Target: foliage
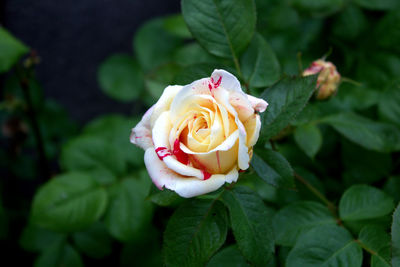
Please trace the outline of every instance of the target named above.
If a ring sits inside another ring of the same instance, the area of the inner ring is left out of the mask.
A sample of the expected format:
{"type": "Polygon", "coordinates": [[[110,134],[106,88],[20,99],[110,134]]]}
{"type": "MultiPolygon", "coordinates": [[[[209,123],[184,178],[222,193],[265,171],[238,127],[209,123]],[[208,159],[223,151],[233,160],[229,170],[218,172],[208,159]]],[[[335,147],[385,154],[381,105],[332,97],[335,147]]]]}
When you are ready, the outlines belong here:
{"type": "Polygon", "coordinates": [[[152,184],[143,164],[143,151],[129,143],[130,130],[139,120],[141,114],[105,114],[78,129],[61,107],[53,101],[44,98],[41,86],[35,76],[36,54],[0,26],[0,73],[5,73],[0,108],[0,120],[3,131],[0,167],[13,177],[16,184],[30,184],[35,192],[33,198],[18,191],[13,198],[7,194],[7,182],[0,181],[0,239],[10,243],[19,240],[18,247],[36,257],[34,266],[79,266],[99,264],[104,260],[126,266],[302,266],[400,266],[400,159],[400,49],[400,6],[397,0],[287,0],[224,0],[204,1],[182,0],[182,13],[153,19],[143,24],[134,36],[132,53],[111,55],[99,67],[97,76],[101,91],[115,100],[150,107],[159,97],[166,86],[172,84],[186,84],[209,75],[216,68],[223,68],[235,74],[241,82],[243,90],[266,100],[270,104],[261,118],[262,126],[259,141],[254,149],[250,169],[241,175],[237,183],[222,188],[216,192],[193,199],[183,199],[168,189],[160,191],[152,184]],[[327,100],[315,100],[316,76],[301,77],[302,67],[323,56],[335,64],[342,77],[342,82],[336,95],[327,100]],[[8,230],[16,221],[26,226],[15,233],[8,230]]]}

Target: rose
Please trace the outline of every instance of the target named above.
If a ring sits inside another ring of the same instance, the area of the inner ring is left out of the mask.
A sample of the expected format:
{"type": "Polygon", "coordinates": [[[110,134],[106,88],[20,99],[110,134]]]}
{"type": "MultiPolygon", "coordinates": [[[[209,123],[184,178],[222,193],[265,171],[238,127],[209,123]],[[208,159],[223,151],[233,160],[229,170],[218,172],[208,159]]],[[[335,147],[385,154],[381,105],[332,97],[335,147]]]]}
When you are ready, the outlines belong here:
{"type": "Polygon", "coordinates": [[[317,80],[317,86],[318,90],[317,93],[316,98],[321,100],[329,97],[336,92],[340,82],[341,77],[333,63],[325,61],[320,59],[321,60],[313,61],[310,67],[303,71],[303,76],[313,75],[319,73],[317,80]]]}
{"type": "Polygon", "coordinates": [[[223,70],[215,70],[209,78],[203,78],[185,86],[168,86],[156,104],[151,107],[132,131],[130,139],[132,143],[137,145],[145,150],[144,161],[149,174],[155,185],[160,189],[167,188],[174,191],[182,197],[191,197],[215,191],[225,183],[237,182],[240,170],[247,170],[252,154],[252,148],[258,139],[261,125],[259,113],[265,111],[268,104],[264,100],[245,94],[241,89],[239,81],[231,74],[223,70]]]}

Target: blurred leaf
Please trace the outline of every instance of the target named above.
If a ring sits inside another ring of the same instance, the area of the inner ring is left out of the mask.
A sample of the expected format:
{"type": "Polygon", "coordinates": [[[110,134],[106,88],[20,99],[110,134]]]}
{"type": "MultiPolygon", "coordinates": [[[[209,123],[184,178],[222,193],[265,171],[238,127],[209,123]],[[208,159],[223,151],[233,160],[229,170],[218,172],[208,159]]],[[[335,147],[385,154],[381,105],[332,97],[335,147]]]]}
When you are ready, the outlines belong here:
{"type": "Polygon", "coordinates": [[[299,146],[310,158],[314,158],[317,153],[321,147],[322,143],[322,135],[318,127],[314,124],[308,124],[297,127],[294,133],[294,137],[296,142],[299,146]]]}
{"type": "MultiPolygon", "coordinates": [[[[399,51],[390,53],[382,50],[383,49],[379,49],[371,55],[367,50],[364,55],[368,55],[368,60],[363,56],[358,60],[358,64],[356,67],[357,79],[363,82],[367,86],[375,89],[381,91],[387,87],[394,80],[398,79],[398,71],[400,67],[400,60],[399,51]]],[[[372,49],[377,49],[375,48],[369,48],[372,49]]]]}
{"type": "Polygon", "coordinates": [[[308,12],[319,15],[327,15],[337,11],[343,6],[344,2],[344,0],[317,0],[319,1],[311,0],[290,0],[290,4],[299,10],[308,12]]]}
{"type": "MultiPolygon", "coordinates": [[[[92,136],[78,136],[78,137],[68,142],[63,148],[60,161],[64,169],[71,171],[91,171],[95,169],[103,170],[102,169],[107,170],[116,175],[123,175],[126,169],[126,162],[124,159],[123,150],[119,147],[112,144],[108,139],[96,138],[92,136]]],[[[128,143],[128,139],[126,145],[132,146],[128,143]]]]}
{"type": "Polygon", "coordinates": [[[75,231],[87,227],[100,218],[107,206],[108,201],[106,191],[95,182],[91,177],[78,173],[66,173],[53,178],[41,187],[36,194],[33,201],[32,212],[31,216],[32,222],[37,224],[45,228],[57,231],[75,231]]]}
{"type": "Polygon", "coordinates": [[[250,266],[243,257],[240,252],[236,245],[232,245],[230,246],[225,248],[213,256],[207,265],[207,267],[233,267],[231,266],[240,267],[246,267],[250,266]]]}
{"type": "Polygon", "coordinates": [[[258,149],[254,152],[251,164],[255,170],[259,177],[269,184],[279,187],[294,188],[293,170],[290,165],[288,161],[278,152],[271,150],[266,149],[262,150],[258,149]]]}
{"type": "Polygon", "coordinates": [[[400,149],[400,130],[393,125],[374,121],[353,113],[341,113],[324,118],[321,121],[329,124],[340,133],[350,140],[368,149],[369,149],[381,152],[385,152],[396,151],[400,149]]]}
{"type": "Polygon", "coordinates": [[[23,230],[19,242],[20,246],[25,250],[35,252],[40,252],[45,250],[53,245],[63,241],[66,237],[66,235],[45,229],[44,229],[32,224],[28,224],[23,230]]]}
{"type": "Polygon", "coordinates": [[[300,236],[293,250],[290,252],[286,262],[286,267],[311,266],[319,267],[322,266],[348,266],[357,267],[362,265],[362,259],[363,257],[361,249],[346,229],[335,225],[326,225],[322,226],[318,226],[300,236]]]}
{"type": "Polygon", "coordinates": [[[363,110],[371,107],[377,104],[379,100],[380,95],[378,91],[372,89],[364,86],[356,86],[352,84],[346,83],[342,83],[339,88],[338,93],[335,97],[330,100],[332,101],[336,100],[340,103],[341,109],[352,110],[363,110]]]}
{"type": "Polygon", "coordinates": [[[201,1],[191,0],[183,0],[181,4],[182,12],[185,21],[193,35],[203,47],[212,54],[223,57],[232,58],[237,58],[238,54],[244,49],[250,41],[254,32],[256,21],[256,17],[255,4],[253,0],[236,0],[238,1],[220,0],[216,1],[210,0],[201,1]]]}
{"type": "Polygon", "coordinates": [[[271,87],[267,89],[262,93],[261,97],[269,103],[268,110],[262,114],[262,127],[260,135],[261,139],[266,140],[275,136],[292,121],[295,116],[303,109],[312,95],[315,89],[316,80],[316,76],[311,76],[307,77],[301,78],[286,77],[271,87]]]}
{"type": "Polygon", "coordinates": [[[151,183],[150,179],[141,173],[136,174],[140,177],[130,178],[131,177],[125,178],[119,183],[110,189],[110,206],[106,215],[106,224],[112,236],[121,241],[129,241],[140,235],[145,226],[150,222],[153,209],[151,203],[145,199],[149,191],[151,183]]]}
{"type": "Polygon", "coordinates": [[[231,190],[226,190],[222,196],[222,200],[229,210],[231,224],[238,247],[248,261],[256,266],[267,266],[271,260],[274,249],[274,240],[272,228],[271,214],[261,199],[255,193],[255,192],[245,187],[236,186],[231,190]]]}
{"type": "Polygon", "coordinates": [[[124,243],[121,253],[120,258],[120,267],[129,267],[142,266],[144,267],[163,266],[161,248],[161,237],[158,229],[150,224],[144,229],[142,234],[139,238],[132,241],[133,242],[124,243]]]}
{"type": "Polygon", "coordinates": [[[391,227],[391,231],[392,251],[392,266],[396,267],[400,266],[400,204],[399,204],[396,209],[393,215],[393,222],[391,227]]]}
{"type": "Polygon", "coordinates": [[[146,75],[146,79],[145,83],[146,87],[146,91],[150,97],[148,100],[150,106],[154,104],[160,97],[167,86],[172,84],[177,74],[181,71],[181,67],[174,63],[167,63],[150,72],[146,75]]]}
{"type": "Polygon", "coordinates": [[[93,120],[86,125],[83,130],[83,135],[91,136],[95,138],[100,138],[119,150],[119,152],[125,161],[136,166],[143,166],[144,162],[143,160],[144,154],[142,149],[130,143],[129,137],[132,129],[139,122],[140,118],[130,118],[126,117],[116,114],[109,114],[97,118],[93,120]]]}
{"type": "Polygon", "coordinates": [[[189,31],[181,14],[177,14],[175,15],[171,15],[165,18],[164,19],[164,27],[169,33],[178,36],[176,37],[186,38],[190,38],[192,37],[190,32],[189,31]]]}
{"type": "Polygon", "coordinates": [[[392,161],[391,154],[387,153],[381,153],[365,149],[346,140],[343,140],[341,148],[341,158],[343,166],[342,173],[347,185],[351,185],[359,183],[370,183],[378,181],[383,178],[388,176],[392,169],[392,161]]]}
{"type": "Polygon", "coordinates": [[[285,207],[277,212],[273,219],[273,225],[276,241],[277,244],[285,246],[294,246],[297,240],[300,236],[314,227],[322,225],[335,224],[336,222],[329,210],[326,207],[319,203],[311,201],[300,201],[285,207]]]}
{"type": "Polygon", "coordinates": [[[165,265],[170,266],[203,266],[218,249],[224,244],[227,234],[227,213],[225,208],[220,202],[213,200],[203,200],[197,199],[184,203],[181,207],[177,209],[171,217],[167,225],[164,235],[164,241],[163,250],[165,265]]]}
{"type": "Polygon", "coordinates": [[[374,10],[383,10],[392,9],[398,6],[399,2],[396,0],[354,0],[355,3],[364,8],[374,10]]]}
{"type": "Polygon", "coordinates": [[[214,69],[217,69],[220,64],[216,63],[198,63],[200,64],[196,64],[185,67],[176,77],[175,82],[177,84],[184,85],[189,84],[196,80],[207,77],[211,77],[210,76],[214,69]]]}
{"type": "Polygon", "coordinates": [[[391,266],[390,261],[391,260],[390,237],[381,227],[373,226],[366,226],[360,231],[358,240],[363,246],[363,247],[368,249],[368,252],[372,253],[371,260],[371,266],[374,267],[385,267],[383,266],[389,267],[391,266]]]}
{"type": "Polygon", "coordinates": [[[184,66],[192,65],[202,63],[206,63],[217,62],[217,59],[206,51],[206,50],[197,43],[190,43],[181,47],[176,50],[173,56],[174,61],[178,64],[184,66]]]}
{"type": "Polygon", "coordinates": [[[333,34],[343,39],[350,40],[354,39],[360,35],[366,28],[368,24],[367,19],[362,10],[357,7],[353,5],[349,5],[340,12],[336,18],[333,27],[333,34]]]}
{"type": "Polygon", "coordinates": [[[383,91],[379,98],[378,107],[379,114],[386,120],[390,122],[394,123],[400,126],[400,80],[399,80],[395,82],[394,82],[388,86],[387,87],[385,91],[383,91]]]}
{"type": "MultiPolygon", "coordinates": [[[[400,51],[400,47],[398,45],[400,41],[400,7],[387,13],[375,28],[375,37],[377,41],[380,46],[389,50],[397,52],[397,55],[400,51]]],[[[391,0],[391,3],[392,2],[396,2],[397,6],[399,6],[399,2],[395,0],[391,0]]]]}
{"type": "Polygon", "coordinates": [[[173,35],[166,31],[165,22],[165,18],[157,18],[148,21],[139,28],[134,37],[133,46],[134,51],[140,65],[145,72],[147,72],[162,64],[169,62],[171,59],[174,51],[181,43],[181,39],[173,35]]]}
{"type": "Polygon", "coordinates": [[[4,27],[0,26],[0,73],[8,71],[13,65],[17,63],[20,58],[29,51],[28,47],[27,47],[21,42],[9,33],[4,27]]]}
{"type": "Polygon", "coordinates": [[[87,229],[83,231],[79,232],[75,232],[73,235],[73,239],[78,249],[90,257],[98,259],[102,258],[110,254],[112,249],[111,244],[112,246],[112,240],[110,236],[107,231],[107,229],[104,224],[100,222],[96,222],[87,229]]]}
{"type": "Polygon", "coordinates": [[[264,87],[269,86],[276,82],[280,77],[280,65],[278,60],[273,50],[260,34],[255,34],[250,44],[247,49],[244,53],[241,59],[241,66],[244,78],[249,87],[264,87]]]}
{"type": "Polygon", "coordinates": [[[116,54],[106,59],[100,66],[98,70],[98,81],[103,92],[110,97],[122,102],[126,102],[134,100],[138,98],[144,88],[143,79],[143,75],[137,63],[132,56],[120,54],[116,54]]]}
{"type": "Polygon", "coordinates": [[[68,244],[64,242],[57,242],[46,249],[36,260],[34,264],[35,267],[79,267],[84,266],[81,258],[77,251],[73,247],[68,244]]]}
{"type": "Polygon", "coordinates": [[[399,195],[400,189],[400,176],[391,176],[393,177],[389,177],[383,188],[383,190],[393,198],[395,203],[399,203],[400,201],[400,193],[399,195]]]}
{"type": "Polygon", "coordinates": [[[389,195],[378,189],[371,186],[365,185],[354,185],[345,191],[343,195],[340,200],[339,207],[339,214],[341,219],[345,221],[351,221],[358,220],[375,218],[383,216],[393,211],[394,207],[393,200],[389,195]]]}

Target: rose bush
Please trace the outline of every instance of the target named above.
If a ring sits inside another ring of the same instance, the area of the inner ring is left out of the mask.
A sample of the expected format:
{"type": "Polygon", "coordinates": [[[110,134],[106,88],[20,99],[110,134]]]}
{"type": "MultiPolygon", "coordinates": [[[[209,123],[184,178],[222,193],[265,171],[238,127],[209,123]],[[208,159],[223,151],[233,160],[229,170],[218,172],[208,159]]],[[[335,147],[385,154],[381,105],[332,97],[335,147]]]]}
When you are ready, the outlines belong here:
{"type": "Polygon", "coordinates": [[[145,150],[144,161],[150,176],[156,186],[160,189],[164,187],[174,191],[183,197],[192,197],[214,191],[220,187],[226,182],[231,183],[238,179],[239,171],[248,169],[252,153],[252,148],[258,140],[261,124],[258,112],[264,112],[268,104],[263,100],[244,93],[237,78],[225,70],[215,70],[209,78],[203,78],[185,86],[168,86],[156,104],[151,107],[132,131],[131,142],[145,150]]]}

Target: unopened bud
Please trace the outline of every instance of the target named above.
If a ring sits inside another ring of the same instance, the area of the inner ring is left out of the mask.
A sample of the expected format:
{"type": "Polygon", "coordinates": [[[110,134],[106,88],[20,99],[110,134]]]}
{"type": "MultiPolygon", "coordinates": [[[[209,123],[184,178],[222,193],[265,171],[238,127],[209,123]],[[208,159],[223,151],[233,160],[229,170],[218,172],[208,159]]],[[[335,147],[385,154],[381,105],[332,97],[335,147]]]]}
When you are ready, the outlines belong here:
{"type": "Polygon", "coordinates": [[[303,72],[303,76],[307,76],[312,75],[319,73],[317,80],[317,87],[318,91],[316,95],[316,98],[321,100],[329,97],[336,92],[340,82],[341,77],[333,63],[325,61],[320,59],[315,61],[311,64],[309,68],[305,69],[303,72]]]}

